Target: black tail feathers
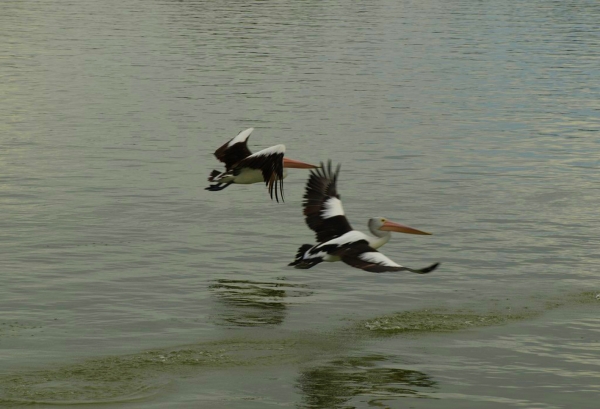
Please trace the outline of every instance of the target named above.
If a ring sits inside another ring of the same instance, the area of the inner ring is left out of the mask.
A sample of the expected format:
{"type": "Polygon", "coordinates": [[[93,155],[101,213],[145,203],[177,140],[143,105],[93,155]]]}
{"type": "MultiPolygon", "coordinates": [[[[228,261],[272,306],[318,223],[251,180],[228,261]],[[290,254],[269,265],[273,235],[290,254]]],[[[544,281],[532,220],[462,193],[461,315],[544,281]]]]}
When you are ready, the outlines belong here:
{"type": "Polygon", "coordinates": [[[221,174],[222,173],[217,170],[213,170],[210,175],[208,179],[208,181],[213,181],[215,177],[221,174]]]}
{"type": "Polygon", "coordinates": [[[311,248],[314,246],[310,244],[302,244],[304,245],[300,246],[295,257],[295,259],[293,262],[288,264],[288,266],[295,266],[299,264],[303,261],[303,257],[306,252],[311,248]]]}

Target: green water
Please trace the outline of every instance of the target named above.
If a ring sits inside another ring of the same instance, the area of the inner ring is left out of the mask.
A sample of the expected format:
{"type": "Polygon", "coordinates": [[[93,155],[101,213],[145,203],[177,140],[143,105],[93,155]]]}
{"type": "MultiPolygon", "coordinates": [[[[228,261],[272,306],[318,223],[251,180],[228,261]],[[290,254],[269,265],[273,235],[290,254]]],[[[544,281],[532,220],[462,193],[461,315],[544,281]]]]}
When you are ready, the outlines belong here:
{"type": "MultiPolygon", "coordinates": [[[[367,404],[375,406],[404,397],[430,399],[441,399],[435,395],[441,390],[440,382],[423,372],[398,367],[392,356],[368,352],[367,343],[384,338],[393,338],[396,345],[409,336],[411,344],[418,338],[428,337],[428,343],[441,344],[445,339],[436,339],[436,335],[460,332],[472,335],[476,328],[504,326],[535,319],[556,309],[570,309],[570,313],[586,311],[595,315],[599,301],[594,293],[581,293],[539,304],[536,309],[526,307],[521,311],[494,308],[489,312],[443,309],[407,311],[357,322],[336,331],[293,334],[277,339],[265,337],[265,333],[241,334],[216,342],[208,342],[168,348],[148,350],[132,355],[112,356],[86,360],[65,366],[54,366],[50,369],[18,372],[0,377],[4,404],[49,404],[120,403],[145,402],[169,389],[169,385],[181,378],[192,378],[218,371],[247,369],[254,370],[275,367],[288,367],[288,376],[300,368],[300,375],[296,380],[296,393],[302,393],[302,408],[347,407],[346,403],[358,397],[371,399],[367,404]],[[575,309],[586,306],[584,310],[575,309]]],[[[600,336],[595,340],[596,352],[600,347],[600,336]]],[[[266,303],[262,306],[268,310],[273,303],[266,303]]],[[[270,380],[277,385],[279,379],[270,380]]]]}

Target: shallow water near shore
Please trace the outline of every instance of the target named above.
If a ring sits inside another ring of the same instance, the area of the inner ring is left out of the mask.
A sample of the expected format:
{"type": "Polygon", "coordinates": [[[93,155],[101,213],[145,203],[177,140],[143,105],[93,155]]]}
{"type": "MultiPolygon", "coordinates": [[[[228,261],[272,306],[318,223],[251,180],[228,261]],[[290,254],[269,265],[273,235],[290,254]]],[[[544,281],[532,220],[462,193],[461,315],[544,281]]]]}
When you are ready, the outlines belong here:
{"type": "Polygon", "coordinates": [[[6,45],[0,52],[0,212],[0,407],[47,406],[266,408],[595,408],[600,387],[600,297],[598,235],[600,119],[598,4],[591,2],[374,2],[152,1],[58,2],[40,0],[3,2],[0,29],[6,45]],[[442,266],[431,274],[370,274],[340,263],[325,263],[305,271],[287,267],[300,245],[315,241],[302,216],[301,202],[308,171],[293,168],[284,183],[285,203],[271,202],[263,185],[232,186],[220,192],[205,192],[209,171],[221,168],[211,153],[226,141],[250,126],[255,128],[248,145],[254,151],[284,142],[290,158],[315,163],[330,159],[342,165],[338,187],[351,226],[366,232],[367,218],[381,216],[434,233],[430,236],[396,235],[380,250],[395,262],[418,269],[440,260],[442,266]]]}

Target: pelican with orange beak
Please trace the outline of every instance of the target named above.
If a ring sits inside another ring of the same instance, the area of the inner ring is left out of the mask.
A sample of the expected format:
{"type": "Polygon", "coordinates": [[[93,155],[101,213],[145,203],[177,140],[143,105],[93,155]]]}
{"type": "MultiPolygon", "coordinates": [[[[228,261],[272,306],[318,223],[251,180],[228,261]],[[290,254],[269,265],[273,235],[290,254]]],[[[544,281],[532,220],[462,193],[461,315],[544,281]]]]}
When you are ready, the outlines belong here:
{"type": "Polygon", "coordinates": [[[300,247],[294,261],[288,265],[301,269],[308,269],[324,261],[330,262],[341,261],[351,266],[370,272],[376,273],[398,271],[407,271],[420,274],[428,273],[436,269],[440,263],[433,264],[423,269],[414,269],[402,266],[396,263],[376,250],[389,241],[393,232],[422,235],[428,235],[432,234],[405,225],[393,222],[383,217],[371,218],[367,224],[372,235],[368,235],[352,228],[345,216],[340,197],[337,192],[336,183],[340,168],[339,164],[334,174],[331,169],[331,160],[326,169],[322,163],[320,169],[312,170],[307,184],[303,202],[306,224],[316,233],[317,245],[305,244],[300,247]]]}
{"type": "Polygon", "coordinates": [[[272,200],[274,196],[278,203],[280,195],[283,200],[283,180],[287,175],[287,168],[312,169],[317,168],[317,166],[284,157],[285,151],[285,145],[279,144],[252,154],[247,146],[247,141],[254,128],[250,128],[241,132],[214,152],[217,159],[225,164],[226,169],[223,173],[213,169],[207,181],[215,183],[204,189],[211,191],[220,191],[232,184],[249,184],[265,182],[272,200]]]}

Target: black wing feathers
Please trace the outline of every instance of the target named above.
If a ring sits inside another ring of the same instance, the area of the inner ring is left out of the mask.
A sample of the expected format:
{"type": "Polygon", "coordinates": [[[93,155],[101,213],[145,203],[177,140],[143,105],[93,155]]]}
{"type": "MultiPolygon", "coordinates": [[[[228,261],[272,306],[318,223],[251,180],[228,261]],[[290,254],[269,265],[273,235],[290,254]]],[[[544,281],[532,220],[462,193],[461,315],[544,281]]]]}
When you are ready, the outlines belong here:
{"type": "Polygon", "coordinates": [[[257,154],[254,156],[248,157],[239,162],[235,167],[236,169],[247,168],[256,169],[261,171],[268,190],[272,200],[274,193],[276,201],[279,202],[279,196],[281,196],[281,200],[284,201],[283,192],[283,162],[284,152],[279,152],[277,153],[271,153],[267,155],[261,155],[257,154]]]}
{"type": "Polygon", "coordinates": [[[370,246],[366,240],[360,240],[360,241],[352,243],[348,246],[341,247],[335,254],[340,257],[343,262],[353,267],[361,269],[370,272],[377,273],[401,271],[407,271],[419,274],[426,274],[438,268],[439,262],[422,269],[412,269],[407,267],[401,266],[386,265],[386,262],[393,262],[370,246]],[[366,259],[359,257],[365,253],[375,253],[381,256],[381,260],[378,262],[372,259],[366,259]]]}
{"type": "Polygon", "coordinates": [[[241,142],[236,143],[231,146],[228,146],[229,144],[234,138],[223,145],[214,152],[214,154],[219,161],[223,162],[226,166],[226,170],[230,170],[232,167],[245,158],[251,155],[251,153],[247,146],[247,142],[248,138],[241,142]]]}
{"type": "Polygon", "coordinates": [[[306,190],[303,203],[305,219],[307,224],[316,234],[317,241],[321,243],[340,236],[353,229],[344,215],[339,215],[327,218],[323,218],[323,213],[326,209],[326,202],[331,198],[340,199],[336,186],[337,180],[341,165],[337,166],[335,173],[332,172],[331,165],[331,161],[329,161],[326,168],[322,162],[320,168],[311,170],[310,176],[306,186],[306,190]]]}

